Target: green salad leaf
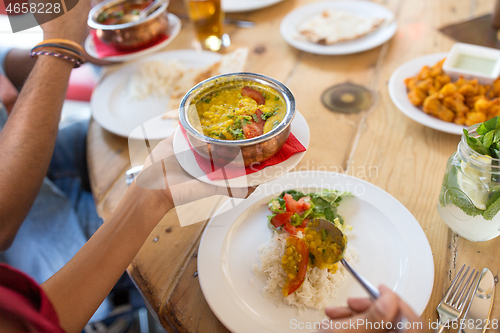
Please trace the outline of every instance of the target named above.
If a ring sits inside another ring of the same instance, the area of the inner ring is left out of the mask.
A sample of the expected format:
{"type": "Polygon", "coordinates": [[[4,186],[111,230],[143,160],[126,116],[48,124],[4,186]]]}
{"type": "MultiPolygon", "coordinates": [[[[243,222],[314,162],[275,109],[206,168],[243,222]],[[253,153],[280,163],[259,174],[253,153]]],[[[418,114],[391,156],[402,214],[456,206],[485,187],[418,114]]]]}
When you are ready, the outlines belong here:
{"type": "Polygon", "coordinates": [[[323,190],[319,192],[305,194],[299,191],[293,190],[288,190],[281,193],[279,197],[271,200],[268,204],[269,210],[274,213],[268,217],[270,221],[275,215],[286,212],[286,206],[284,198],[285,193],[291,195],[294,200],[297,201],[304,197],[309,197],[310,201],[311,207],[300,215],[296,213],[291,217],[291,224],[294,226],[299,226],[306,219],[322,218],[332,222],[338,218],[340,223],[344,225],[344,218],[337,213],[337,208],[343,197],[352,196],[349,192],[343,192],[331,190],[323,190]]]}

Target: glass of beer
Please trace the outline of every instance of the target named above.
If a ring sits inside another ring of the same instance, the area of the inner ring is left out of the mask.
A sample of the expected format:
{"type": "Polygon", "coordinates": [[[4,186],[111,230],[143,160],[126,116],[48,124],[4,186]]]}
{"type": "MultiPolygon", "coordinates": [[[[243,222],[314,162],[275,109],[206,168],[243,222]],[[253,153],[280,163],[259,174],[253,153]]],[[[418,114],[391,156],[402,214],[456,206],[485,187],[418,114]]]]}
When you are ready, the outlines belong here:
{"type": "Polygon", "coordinates": [[[198,37],[199,42],[203,48],[213,51],[218,51],[224,46],[228,46],[228,37],[224,35],[223,26],[224,18],[224,14],[221,8],[221,0],[185,0],[186,8],[190,19],[194,24],[198,37]]]}

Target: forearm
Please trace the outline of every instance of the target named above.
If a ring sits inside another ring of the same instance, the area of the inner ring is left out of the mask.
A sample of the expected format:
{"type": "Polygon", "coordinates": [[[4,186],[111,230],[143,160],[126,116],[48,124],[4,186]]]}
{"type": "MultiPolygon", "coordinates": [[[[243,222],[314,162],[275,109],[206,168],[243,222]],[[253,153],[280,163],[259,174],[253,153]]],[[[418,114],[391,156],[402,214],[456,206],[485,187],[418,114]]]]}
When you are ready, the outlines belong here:
{"type": "Polygon", "coordinates": [[[117,281],[135,256],[154,227],[172,206],[153,190],[148,190],[138,187],[134,182],[129,189],[112,215],[99,229],[74,257],[59,271],[42,285],[43,288],[57,311],[62,328],[69,332],[80,332],[117,281]]]}
{"type": "Polygon", "coordinates": [[[71,62],[47,56],[41,56],[38,60],[21,92],[15,105],[0,135],[0,201],[0,250],[7,247],[27,214],[35,199],[45,176],[50,162],[58,130],[58,124],[70,73],[73,66],[71,62]]]}
{"type": "Polygon", "coordinates": [[[7,77],[18,90],[21,90],[27,79],[37,60],[31,58],[29,55],[30,51],[26,49],[12,49],[7,55],[4,62],[5,74],[7,77]]]}

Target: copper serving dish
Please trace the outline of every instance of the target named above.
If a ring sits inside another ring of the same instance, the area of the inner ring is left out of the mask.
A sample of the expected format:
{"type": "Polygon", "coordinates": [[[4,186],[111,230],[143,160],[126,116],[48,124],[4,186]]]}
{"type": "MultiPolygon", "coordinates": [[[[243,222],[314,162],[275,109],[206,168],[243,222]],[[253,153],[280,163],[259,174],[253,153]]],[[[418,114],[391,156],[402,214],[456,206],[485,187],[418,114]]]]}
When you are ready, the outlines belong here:
{"type": "Polygon", "coordinates": [[[273,156],[282,148],[290,133],[291,123],[295,115],[295,100],[290,90],[280,82],[264,75],[252,73],[231,73],[213,77],[202,82],[191,89],[182,99],[179,110],[180,123],[186,131],[188,139],[192,147],[202,156],[209,160],[217,167],[232,165],[243,165],[247,166],[265,161],[273,156]],[[221,140],[204,135],[201,127],[195,105],[190,102],[215,90],[220,90],[229,85],[233,86],[241,84],[242,88],[246,82],[257,82],[272,89],[284,99],[286,107],[286,113],[282,122],[274,129],[258,137],[242,140],[221,140]]]}
{"type": "Polygon", "coordinates": [[[168,4],[168,0],[164,0],[164,3],[156,10],[143,20],[133,21],[120,24],[112,24],[108,25],[99,23],[97,18],[103,13],[113,11],[113,7],[120,6],[123,2],[139,4],[145,2],[142,0],[109,0],[101,3],[92,8],[89,14],[88,24],[91,28],[96,29],[96,33],[98,38],[105,43],[111,45],[120,50],[126,51],[148,46],[152,44],[167,34],[168,22],[168,15],[167,10],[168,4]]]}

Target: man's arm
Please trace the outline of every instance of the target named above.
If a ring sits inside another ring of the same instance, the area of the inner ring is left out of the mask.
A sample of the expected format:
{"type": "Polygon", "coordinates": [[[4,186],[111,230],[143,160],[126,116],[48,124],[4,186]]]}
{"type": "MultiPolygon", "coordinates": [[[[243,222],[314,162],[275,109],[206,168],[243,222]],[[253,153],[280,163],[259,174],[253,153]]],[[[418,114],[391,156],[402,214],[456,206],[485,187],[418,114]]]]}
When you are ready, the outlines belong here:
{"type": "Polygon", "coordinates": [[[73,66],[71,62],[53,57],[45,56],[39,58],[18,98],[16,103],[3,129],[0,133],[0,204],[0,250],[5,250],[10,246],[20,226],[30,209],[39,191],[49,165],[57,136],[59,119],[66,91],[70,73],[73,66]]]}
{"type": "MultiPolygon", "coordinates": [[[[19,96],[0,135],[0,251],[8,248],[12,242],[20,226],[30,209],[39,191],[49,165],[56,140],[61,111],[73,62],[50,56],[40,56],[23,87],[19,96]]],[[[86,22],[90,6],[90,0],[80,0],[74,8],[65,14],[42,25],[45,40],[56,38],[68,39],[80,43],[83,39],[86,29],[86,22]]],[[[12,70],[22,70],[18,67],[12,70]]]]}

